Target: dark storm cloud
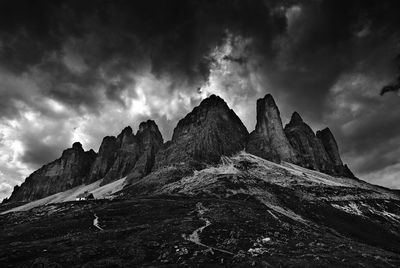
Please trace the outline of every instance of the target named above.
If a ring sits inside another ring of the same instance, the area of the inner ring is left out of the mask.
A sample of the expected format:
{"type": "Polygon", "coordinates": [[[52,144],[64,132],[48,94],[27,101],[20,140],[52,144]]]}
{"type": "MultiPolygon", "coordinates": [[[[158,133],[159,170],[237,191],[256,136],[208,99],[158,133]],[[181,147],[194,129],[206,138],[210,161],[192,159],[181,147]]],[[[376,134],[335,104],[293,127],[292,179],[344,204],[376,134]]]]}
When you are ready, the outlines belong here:
{"type": "MultiPolygon", "coordinates": [[[[201,85],[208,77],[210,59],[206,57],[213,48],[222,42],[227,30],[245,36],[250,36],[255,38],[259,47],[267,53],[274,36],[284,30],[286,20],[279,14],[271,15],[270,5],[263,1],[187,1],[183,0],[173,1],[109,1],[103,0],[81,1],[1,1],[0,6],[0,64],[9,71],[18,74],[25,72],[31,72],[33,68],[48,76],[48,81],[44,81],[45,85],[41,85],[43,93],[75,108],[85,106],[91,110],[96,111],[99,101],[99,84],[104,85],[106,80],[113,80],[113,76],[122,75],[118,80],[105,85],[107,98],[123,103],[119,96],[126,88],[126,83],[134,83],[133,78],[126,78],[125,71],[139,71],[149,64],[155,77],[170,76],[177,80],[183,79],[195,87],[201,85]],[[82,72],[76,72],[75,68],[67,68],[65,61],[70,56],[66,51],[71,50],[80,61],[82,72]],[[102,77],[102,73],[110,74],[106,77],[102,77]]],[[[3,109],[12,110],[6,114],[12,113],[13,102],[8,102],[3,109]]],[[[24,96],[12,96],[18,100],[24,96]]]]}
{"type": "MultiPolygon", "coordinates": [[[[321,120],[322,112],[327,104],[330,89],[342,74],[352,71],[368,57],[384,40],[388,41],[388,37],[396,33],[399,22],[399,18],[394,10],[398,10],[396,1],[382,3],[378,1],[297,1],[298,14],[287,12],[289,25],[286,34],[277,43],[277,49],[281,50],[281,54],[277,59],[276,64],[270,65],[267,69],[272,73],[271,79],[274,86],[288,92],[290,105],[296,109],[304,111],[309,117],[315,120],[321,120]],[[368,27],[368,35],[361,37],[357,35],[364,27],[368,27]],[[292,18],[293,26],[289,23],[292,18]]],[[[385,51],[394,57],[396,51],[385,51]]],[[[373,61],[371,66],[365,68],[373,68],[373,61]]]]}
{"type": "MultiPolygon", "coordinates": [[[[142,76],[148,69],[154,79],[165,82],[149,86],[156,88],[150,93],[166,99],[179,91],[195,92],[209,81],[210,68],[216,64],[216,59],[210,56],[216,47],[223,45],[228,35],[239,36],[244,40],[252,40],[246,55],[224,55],[222,60],[238,65],[240,78],[251,77],[253,69],[246,69],[252,62],[257,62],[256,74],[266,81],[265,93],[249,88],[246,92],[234,93],[248,99],[246,103],[266,93],[272,93],[282,105],[281,109],[286,115],[297,109],[314,126],[329,126],[335,133],[343,151],[349,158],[358,156],[357,172],[365,173],[392,165],[400,156],[393,151],[398,122],[397,109],[388,109],[397,105],[396,100],[377,99],[381,86],[388,82],[388,74],[396,76],[389,63],[398,53],[399,1],[303,1],[223,0],[219,1],[199,0],[149,1],[97,0],[82,1],[40,0],[12,0],[0,2],[0,120],[20,120],[24,111],[37,112],[43,117],[32,133],[18,137],[24,150],[20,157],[23,162],[36,167],[57,157],[74,137],[75,122],[64,123],[76,115],[89,125],[91,121],[85,117],[89,114],[98,117],[101,124],[85,128],[86,134],[100,141],[104,135],[117,134],[116,128],[123,124],[135,126],[140,120],[155,119],[168,140],[176,121],[200,100],[189,99],[189,103],[178,108],[169,117],[156,111],[165,108],[157,105],[181,105],[181,102],[156,104],[143,108],[146,112],[128,122],[128,113],[119,113],[117,108],[128,109],[130,100],[142,98],[139,87],[143,85],[142,76]],[[368,97],[360,88],[368,86],[368,81],[359,86],[349,86],[342,78],[355,73],[363,73],[368,75],[376,88],[368,88],[368,97]],[[334,86],[347,88],[339,94],[331,93],[334,86]],[[120,116],[114,119],[104,117],[105,112],[120,116]],[[334,100],[343,97],[344,108],[334,100]],[[361,107],[357,113],[350,109],[355,105],[361,107]],[[104,107],[108,100],[117,106],[104,107]],[[351,132],[344,128],[351,124],[351,132]],[[378,157],[375,163],[370,155],[378,157]],[[48,104],[49,99],[58,104],[48,104]]],[[[226,79],[222,84],[233,88],[239,81],[226,79]]],[[[147,102],[159,103],[157,99],[145,95],[147,102]]],[[[243,118],[248,121],[255,119],[243,118]]]]}

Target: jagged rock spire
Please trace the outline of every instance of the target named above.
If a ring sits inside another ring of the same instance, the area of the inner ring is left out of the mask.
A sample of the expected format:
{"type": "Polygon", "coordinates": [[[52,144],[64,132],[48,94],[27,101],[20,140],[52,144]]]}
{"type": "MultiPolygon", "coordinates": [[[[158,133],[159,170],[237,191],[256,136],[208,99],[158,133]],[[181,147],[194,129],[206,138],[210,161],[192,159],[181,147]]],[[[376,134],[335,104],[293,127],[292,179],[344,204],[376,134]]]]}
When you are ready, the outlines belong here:
{"type": "Polygon", "coordinates": [[[343,165],[343,163],[341,159],[338,146],[334,136],[329,128],[325,128],[325,129],[318,131],[317,131],[316,135],[320,140],[324,147],[334,166],[335,174],[336,175],[338,175],[352,178],[355,176],[354,175],[347,166],[348,165],[343,165]]]}
{"type": "Polygon", "coordinates": [[[230,109],[223,99],[214,95],[212,95],[204,100],[179,122],[174,130],[172,141],[165,146],[156,156],[156,168],[177,163],[214,163],[219,161],[221,155],[231,155],[245,148],[248,131],[233,110],[230,109]]]}
{"type": "Polygon", "coordinates": [[[343,165],[343,163],[340,157],[338,146],[336,141],[332,133],[329,128],[325,128],[325,129],[318,131],[317,131],[316,135],[321,141],[327,153],[334,165],[343,165]]]}
{"type": "Polygon", "coordinates": [[[288,124],[300,124],[305,122],[303,120],[299,113],[295,111],[295,113],[294,111],[291,117],[290,123],[288,124]]]}
{"type": "Polygon", "coordinates": [[[324,147],[321,142],[316,136],[312,129],[306,124],[298,113],[294,112],[289,123],[285,127],[284,131],[289,141],[293,148],[297,151],[300,158],[299,166],[300,165],[307,168],[316,170],[324,172],[330,174],[334,174],[334,169],[333,164],[330,159],[324,147]]]}
{"type": "Polygon", "coordinates": [[[298,157],[287,139],[283,130],[282,122],[280,116],[280,112],[271,94],[267,94],[265,97],[257,100],[257,121],[255,130],[250,134],[249,141],[246,148],[246,151],[271,161],[278,162],[282,160],[294,163],[297,163],[298,157]]]}
{"type": "Polygon", "coordinates": [[[75,142],[71,148],[64,150],[61,157],[50,163],[45,165],[31,174],[20,187],[15,188],[9,200],[12,202],[19,201],[30,201],[42,198],[74,187],[83,184],[86,180],[88,173],[96,155],[92,150],[85,152],[79,142],[75,142]]]}
{"type": "Polygon", "coordinates": [[[115,160],[117,151],[119,147],[116,136],[111,136],[104,137],[99,149],[98,155],[91,168],[89,176],[87,183],[90,183],[102,178],[105,176],[113,164],[115,160]]]}
{"type": "Polygon", "coordinates": [[[135,135],[130,127],[126,127],[116,139],[121,141],[120,146],[116,153],[116,158],[111,168],[104,178],[102,184],[105,184],[117,179],[121,178],[133,172],[137,174],[137,177],[141,177],[150,172],[154,164],[155,153],[156,153],[163,143],[163,139],[156,123],[152,120],[147,120],[149,121],[139,123],[139,128],[136,135],[135,135]]]}

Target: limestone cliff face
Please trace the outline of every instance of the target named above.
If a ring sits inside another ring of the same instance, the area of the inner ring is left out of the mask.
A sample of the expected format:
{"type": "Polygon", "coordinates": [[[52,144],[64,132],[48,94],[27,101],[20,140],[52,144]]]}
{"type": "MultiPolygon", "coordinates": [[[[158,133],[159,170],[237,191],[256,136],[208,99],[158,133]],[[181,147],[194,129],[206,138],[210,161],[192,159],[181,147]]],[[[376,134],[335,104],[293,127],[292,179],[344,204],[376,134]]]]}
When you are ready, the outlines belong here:
{"type": "Polygon", "coordinates": [[[139,128],[136,135],[132,133],[132,129],[129,127],[125,128],[118,136],[116,140],[119,148],[116,152],[116,158],[112,166],[103,179],[102,185],[118,179],[124,177],[129,174],[133,173],[136,175],[131,177],[139,178],[142,177],[150,172],[154,164],[155,159],[155,155],[163,143],[163,139],[156,123],[152,120],[148,120],[148,121],[140,123],[139,128]]]}
{"type": "Polygon", "coordinates": [[[116,137],[112,136],[106,136],[103,140],[99,149],[98,155],[93,164],[90,171],[89,176],[87,183],[93,182],[104,177],[112,166],[114,162],[116,157],[116,153],[119,147],[116,137]]]}
{"type": "Polygon", "coordinates": [[[329,174],[333,174],[334,170],[333,165],[325,149],[320,140],[316,136],[312,130],[303,120],[297,112],[294,112],[289,123],[285,127],[285,133],[289,141],[300,157],[299,165],[311,169],[320,171],[329,174]]]}
{"type": "Polygon", "coordinates": [[[141,153],[141,150],[139,142],[137,138],[133,133],[131,127],[127,127],[117,136],[116,140],[118,148],[115,154],[115,159],[111,167],[104,177],[102,184],[103,185],[123,177],[129,173],[134,167],[141,153]]]}
{"type": "Polygon", "coordinates": [[[172,140],[163,147],[156,156],[156,168],[173,164],[186,163],[191,163],[195,165],[203,163],[215,163],[219,161],[221,155],[231,155],[239,151],[244,149],[247,141],[248,131],[237,116],[219,96],[211,95],[210,97],[202,101],[200,105],[182,119],[174,130],[172,140]]]}
{"type": "Polygon", "coordinates": [[[72,148],[65,150],[60,158],[42,167],[30,175],[20,187],[16,187],[10,198],[10,201],[30,201],[42,198],[52,194],[66,190],[82,184],[87,180],[87,177],[92,164],[97,154],[92,150],[85,152],[80,143],[74,143],[72,148]]]}
{"type": "Polygon", "coordinates": [[[330,159],[334,166],[335,175],[343,176],[348,177],[354,177],[354,175],[347,166],[348,165],[343,165],[343,163],[341,159],[338,146],[336,141],[332,133],[329,128],[325,128],[325,129],[318,131],[317,131],[316,135],[320,140],[324,147],[330,159]]]}
{"type": "Polygon", "coordinates": [[[246,149],[248,152],[268,160],[279,163],[281,160],[293,163],[298,163],[298,157],[288,140],[284,132],[280,115],[280,112],[272,96],[269,94],[263,98],[257,100],[257,121],[255,130],[250,134],[248,143],[246,149]]]}
{"type": "Polygon", "coordinates": [[[155,156],[163,144],[163,139],[161,134],[157,126],[154,121],[148,120],[147,122],[143,122],[139,125],[139,129],[136,135],[141,145],[141,155],[136,164],[134,170],[135,176],[141,177],[150,173],[154,165],[155,161],[155,156]]]}
{"type": "Polygon", "coordinates": [[[319,138],[332,162],[335,166],[339,166],[344,164],[343,163],[340,156],[338,146],[334,137],[329,128],[325,128],[325,129],[318,131],[317,130],[316,136],[319,138]]]}
{"type": "Polygon", "coordinates": [[[244,149],[250,153],[275,162],[286,161],[329,174],[350,177],[355,177],[348,167],[342,163],[336,141],[329,129],[318,131],[316,136],[312,130],[302,119],[298,113],[293,113],[290,123],[283,129],[279,110],[272,96],[268,95],[257,101],[257,122],[255,130],[249,135],[248,131],[238,117],[220,97],[213,95],[203,101],[181,120],[174,129],[172,140],[164,144],[162,136],[155,122],[151,120],[141,123],[135,135],[130,127],[126,127],[117,137],[104,137],[97,156],[92,150],[85,152],[80,143],[74,143],[72,148],[65,150],[60,158],[44,166],[30,175],[22,185],[14,189],[9,201],[30,201],[73,188],[78,185],[91,183],[103,178],[102,185],[127,176],[128,182],[132,182],[164,166],[177,165],[183,164],[186,170],[203,167],[207,164],[214,164],[220,161],[221,155],[230,156],[244,149]]]}

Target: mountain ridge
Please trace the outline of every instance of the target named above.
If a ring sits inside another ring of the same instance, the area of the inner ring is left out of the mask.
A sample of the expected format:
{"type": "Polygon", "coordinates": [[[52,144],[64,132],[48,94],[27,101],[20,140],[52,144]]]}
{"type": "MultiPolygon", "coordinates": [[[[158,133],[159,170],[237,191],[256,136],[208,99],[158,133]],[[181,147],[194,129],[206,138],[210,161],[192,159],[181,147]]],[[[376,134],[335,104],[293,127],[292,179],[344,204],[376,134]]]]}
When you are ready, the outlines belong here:
{"type": "MultiPolygon", "coordinates": [[[[129,184],[165,166],[185,164],[187,169],[197,169],[220,162],[221,156],[229,156],[243,150],[266,159],[279,163],[285,161],[333,175],[355,178],[353,174],[347,166],[342,163],[336,141],[329,128],[314,133],[297,112],[293,113],[291,121],[283,128],[279,110],[272,95],[268,94],[257,100],[257,123],[254,131],[249,133],[237,115],[226,103],[222,98],[212,95],[205,99],[189,113],[179,121],[173,132],[172,139],[165,143],[156,123],[150,120],[140,123],[138,131],[134,134],[131,126],[125,127],[117,137],[111,136],[105,136],[96,155],[92,149],[90,154],[93,159],[86,163],[77,163],[89,167],[84,173],[75,178],[76,182],[66,183],[62,177],[59,181],[48,174],[41,179],[28,179],[37,183],[23,183],[20,187],[16,187],[8,201],[30,201],[76,186],[78,182],[85,185],[101,179],[103,185],[129,175],[129,184]],[[38,192],[31,194],[22,194],[29,191],[38,192]],[[57,188],[58,183],[66,186],[57,188]]],[[[44,167],[30,175],[34,178],[44,167]]],[[[64,153],[58,160],[63,161],[64,153]]]]}
{"type": "Polygon", "coordinates": [[[16,198],[0,206],[0,262],[12,267],[161,267],[336,267],[400,267],[400,196],[398,192],[362,181],[346,171],[335,139],[329,128],[314,132],[295,112],[290,123],[283,128],[278,109],[271,95],[258,101],[256,129],[250,134],[235,114],[221,98],[213,96],[203,102],[178,123],[171,141],[164,143],[155,121],[142,122],[136,135],[129,126],[116,137],[105,137],[97,155],[94,151],[84,152],[79,142],[63,153],[61,157],[33,173],[15,194],[16,198]],[[112,166],[117,166],[115,176],[106,177],[90,182],[90,174],[107,174],[112,166]],[[52,183],[63,187],[49,192],[52,183]],[[66,187],[70,177],[75,184],[66,187]],[[83,157],[91,157],[89,161],[78,161],[83,157]],[[59,168],[60,163],[65,163],[66,169],[59,168]],[[323,163],[318,157],[324,153],[323,163]],[[81,200],[89,195],[93,199],[81,200]]]}

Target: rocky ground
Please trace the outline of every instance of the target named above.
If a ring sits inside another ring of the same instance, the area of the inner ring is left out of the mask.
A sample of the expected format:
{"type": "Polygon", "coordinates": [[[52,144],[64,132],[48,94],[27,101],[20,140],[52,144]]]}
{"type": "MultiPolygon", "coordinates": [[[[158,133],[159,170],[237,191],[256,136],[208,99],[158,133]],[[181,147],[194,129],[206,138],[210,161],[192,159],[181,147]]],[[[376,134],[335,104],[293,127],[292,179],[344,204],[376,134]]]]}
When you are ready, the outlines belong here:
{"type": "MultiPolygon", "coordinates": [[[[185,169],[181,166],[164,168],[147,176],[103,199],[87,201],[69,201],[65,198],[59,203],[44,203],[48,200],[59,200],[51,197],[13,209],[10,203],[0,210],[0,267],[211,267],[400,267],[400,196],[396,192],[355,179],[335,177],[287,163],[277,164],[247,153],[242,152],[232,157],[222,157],[221,164],[198,170],[185,169]]],[[[112,193],[112,183],[99,188],[112,193]]]]}
{"type": "Polygon", "coordinates": [[[173,267],[177,266],[196,267],[299,267],[307,266],[366,267],[398,267],[400,263],[399,240],[386,238],[374,245],[375,239],[382,235],[373,231],[357,237],[358,224],[351,225],[351,220],[344,217],[337,217],[338,223],[329,223],[322,215],[309,222],[316,213],[316,207],[309,211],[307,222],[297,221],[269,209],[256,200],[247,200],[235,199],[224,200],[207,197],[173,197],[169,196],[126,200],[69,202],[44,206],[25,212],[9,213],[0,217],[0,261],[2,267],[63,267],[73,266],[92,267],[173,267]],[[98,226],[93,225],[96,216],[98,226]]]}

